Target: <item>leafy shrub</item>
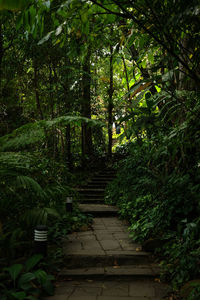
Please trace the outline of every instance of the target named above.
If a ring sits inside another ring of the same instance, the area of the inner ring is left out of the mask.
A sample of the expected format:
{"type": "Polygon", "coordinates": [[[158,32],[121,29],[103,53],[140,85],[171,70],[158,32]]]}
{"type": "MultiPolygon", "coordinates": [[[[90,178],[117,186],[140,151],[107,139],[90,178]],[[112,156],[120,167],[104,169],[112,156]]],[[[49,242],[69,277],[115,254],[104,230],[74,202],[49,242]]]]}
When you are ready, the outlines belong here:
{"type": "Polygon", "coordinates": [[[54,280],[54,276],[48,274],[43,270],[39,268],[36,269],[36,267],[42,259],[42,255],[34,255],[27,260],[24,264],[15,264],[3,269],[3,273],[0,274],[4,281],[0,284],[1,288],[0,296],[2,300],[18,299],[19,300],[27,299],[36,300],[42,296],[49,295],[53,295],[54,289],[52,282],[54,280]]]}
{"type": "Polygon", "coordinates": [[[0,202],[0,265],[6,264],[22,255],[29,255],[31,251],[31,245],[33,237],[33,232],[36,225],[41,224],[45,224],[49,225],[49,238],[51,242],[53,241],[52,234],[54,231],[54,236],[61,236],[89,221],[81,212],[75,203],[73,214],[66,214],[65,209],[65,200],[67,195],[73,195],[75,199],[77,197],[70,186],[72,178],[66,167],[59,163],[59,164],[36,153],[32,154],[22,153],[6,152],[0,154],[0,190],[1,188],[0,202]]]}
{"type": "MultiPolygon", "coordinates": [[[[119,163],[117,176],[113,183],[111,183],[107,190],[106,199],[108,203],[116,204],[120,209],[120,213],[121,217],[128,219],[130,223],[130,234],[133,239],[142,243],[148,239],[158,239],[164,241],[164,246],[156,250],[160,255],[164,272],[164,277],[171,281],[175,289],[180,288],[185,282],[200,277],[198,265],[199,265],[200,233],[199,223],[200,205],[199,199],[200,189],[199,178],[200,180],[200,170],[199,166],[200,158],[200,154],[199,150],[200,144],[199,128],[200,124],[196,112],[200,110],[199,102],[196,102],[195,109],[188,109],[185,121],[170,127],[168,122],[168,129],[165,125],[160,126],[160,131],[152,133],[150,140],[144,139],[141,144],[136,141],[129,145],[129,153],[127,157],[119,163]],[[196,138],[194,144],[194,135],[196,138]]],[[[199,287],[194,287],[188,299],[193,300],[198,299],[197,295],[199,287]]]]}

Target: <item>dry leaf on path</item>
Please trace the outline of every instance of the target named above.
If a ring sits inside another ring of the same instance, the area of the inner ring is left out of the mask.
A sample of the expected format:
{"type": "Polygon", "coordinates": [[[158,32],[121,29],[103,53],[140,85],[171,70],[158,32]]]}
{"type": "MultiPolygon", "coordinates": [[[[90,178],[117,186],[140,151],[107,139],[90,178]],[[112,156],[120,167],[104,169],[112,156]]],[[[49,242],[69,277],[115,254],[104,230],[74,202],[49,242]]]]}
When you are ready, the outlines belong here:
{"type": "Polygon", "coordinates": [[[142,250],[142,248],[141,247],[137,247],[136,250],[138,252],[142,250]]]}

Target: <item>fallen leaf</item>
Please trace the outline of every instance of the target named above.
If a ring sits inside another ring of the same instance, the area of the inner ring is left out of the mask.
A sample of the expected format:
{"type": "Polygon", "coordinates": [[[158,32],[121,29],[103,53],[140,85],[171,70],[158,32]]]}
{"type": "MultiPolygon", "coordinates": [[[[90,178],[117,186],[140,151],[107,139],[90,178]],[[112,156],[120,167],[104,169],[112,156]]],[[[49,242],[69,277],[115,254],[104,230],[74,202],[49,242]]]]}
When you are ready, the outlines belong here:
{"type": "Polygon", "coordinates": [[[138,252],[142,250],[142,248],[141,247],[137,247],[136,250],[138,252]]]}

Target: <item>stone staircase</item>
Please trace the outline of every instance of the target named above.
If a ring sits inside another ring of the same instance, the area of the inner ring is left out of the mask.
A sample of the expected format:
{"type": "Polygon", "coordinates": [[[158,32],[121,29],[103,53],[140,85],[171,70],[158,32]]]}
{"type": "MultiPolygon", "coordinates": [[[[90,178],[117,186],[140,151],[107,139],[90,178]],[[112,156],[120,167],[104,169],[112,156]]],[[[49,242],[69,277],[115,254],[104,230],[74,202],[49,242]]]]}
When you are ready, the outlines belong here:
{"type": "MultiPolygon", "coordinates": [[[[76,190],[79,194],[80,198],[77,200],[81,203],[88,204],[102,204],[104,203],[104,194],[106,186],[113,180],[116,174],[116,172],[112,169],[104,169],[104,170],[96,174],[85,186],[81,187],[76,190]]],[[[94,205],[93,206],[94,209],[94,205]]]]}
{"type": "Polygon", "coordinates": [[[107,169],[95,175],[86,186],[78,188],[80,199],[80,208],[84,213],[88,213],[94,216],[92,227],[85,231],[75,232],[68,236],[63,245],[64,261],[64,265],[59,275],[59,281],[63,281],[62,288],[58,288],[55,300],[65,299],[68,300],[88,299],[101,300],[146,300],[160,300],[168,291],[168,287],[159,282],[160,269],[154,262],[151,255],[143,250],[140,244],[134,242],[129,238],[128,225],[127,223],[117,218],[118,208],[104,204],[104,192],[107,184],[114,179],[115,173],[112,169],[107,169]],[[111,285],[116,287],[110,289],[111,285]]]}

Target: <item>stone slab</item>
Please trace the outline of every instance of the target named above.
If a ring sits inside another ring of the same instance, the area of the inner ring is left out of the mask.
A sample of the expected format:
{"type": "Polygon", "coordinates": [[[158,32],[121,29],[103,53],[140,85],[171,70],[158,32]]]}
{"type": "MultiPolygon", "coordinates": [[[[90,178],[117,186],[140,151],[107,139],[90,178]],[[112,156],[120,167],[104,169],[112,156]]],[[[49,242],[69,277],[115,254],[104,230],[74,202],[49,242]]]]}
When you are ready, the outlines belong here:
{"type": "Polygon", "coordinates": [[[106,233],[106,234],[99,233],[95,233],[96,238],[98,241],[107,240],[113,240],[113,235],[111,234],[106,233]]]}
{"type": "Polygon", "coordinates": [[[165,284],[148,280],[122,280],[121,278],[117,279],[113,280],[83,280],[69,281],[57,282],[56,296],[51,297],[47,297],[44,299],[53,300],[94,300],[92,299],[99,300],[137,300],[161,300],[169,291],[169,286],[165,284]],[[70,290],[72,292],[69,294],[70,290]],[[65,294],[60,294],[62,292],[65,294]]]}
{"type": "Polygon", "coordinates": [[[108,232],[116,233],[117,232],[124,232],[124,228],[120,226],[110,226],[107,228],[108,232]]]}
{"type": "Polygon", "coordinates": [[[102,220],[104,223],[105,224],[113,224],[111,223],[117,224],[123,226],[124,226],[123,222],[117,218],[116,217],[112,217],[108,218],[104,217],[106,218],[102,218],[102,220]]]}
{"type": "Polygon", "coordinates": [[[121,250],[121,248],[119,242],[116,240],[111,239],[109,240],[101,240],[100,243],[103,249],[106,250],[121,250]]]}
{"type": "Polygon", "coordinates": [[[106,254],[109,255],[119,255],[130,256],[141,257],[141,256],[149,258],[149,253],[142,251],[136,251],[124,250],[118,251],[120,250],[106,250],[106,254]]]}
{"type": "MultiPolygon", "coordinates": [[[[82,294],[80,299],[80,295],[72,295],[68,298],[66,299],[69,300],[96,300],[97,298],[97,296],[96,295],[92,295],[84,296],[82,296],[82,294]]],[[[57,300],[56,298],[55,300],[57,300]]]]}
{"type": "Polygon", "coordinates": [[[101,204],[79,204],[79,207],[82,212],[89,212],[87,213],[94,212],[118,212],[119,210],[119,209],[113,206],[101,204]]]}
{"type": "Polygon", "coordinates": [[[120,297],[114,296],[99,296],[98,295],[97,300],[151,300],[151,298],[141,297],[133,297],[119,296],[120,297]]]}
{"type": "Polygon", "coordinates": [[[98,250],[102,250],[102,248],[100,244],[97,240],[83,240],[82,245],[83,243],[83,249],[86,250],[91,250],[89,251],[93,250],[95,251],[98,250]]]}
{"type": "Polygon", "coordinates": [[[142,276],[145,277],[154,277],[158,274],[156,274],[152,271],[150,267],[146,266],[128,266],[124,265],[122,266],[116,266],[96,267],[81,268],[73,269],[65,269],[60,272],[59,277],[63,277],[72,278],[76,277],[77,278],[98,278],[96,277],[103,278],[104,276],[108,277],[110,276],[113,277],[121,277],[119,276],[126,277],[133,277],[138,278],[142,276]]]}
{"type": "Polygon", "coordinates": [[[96,241],[97,240],[95,235],[91,234],[92,235],[81,236],[79,236],[76,238],[82,242],[85,241],[96,241]]]}
{"type": "Polygon", "coordinates": [[[128,296],[129,294],[129,284],[128,282],[110,281],[106,281],[108,282],[104,282],[104,285],[102,291],[102,295],[105,296],[128,296]]]}
{"type": "Polygon", "coordinates": [[[93,230],[107,230],[106,226],[104,224],[100,224],[96,225],[97,224],[93,225],[92,226],[93,230]]]}
{"type": "Polygon", "coordinates": [[[71,295],[74,290],[74,287],[72,286],[67,285],[63,284],[62,286],[59,286],[59,284],[56,290],[56,295],[64,295],[68,296],[66,295],[71,295]]]}
{"type": "Polygon", "coordinates": [[[84,256],[82,255],[89,256],[87,255],[93,256],[106,255],[105,252],[105,251],[98,247],[99,248],[91,248],[80,250],[78,250],[78,249],[71,252],[66,249],[63,250],[64,257],[65,256],[72,256],[70,255],[84,256]]]}
{"type": "Polygon", "coordinates": [[[82,246],[80,242],[78,245],[71,244],[70,246],[70,244],[65,246],[64,251],[63,251],[65,255],[70,253],[74,253],[77,252],[81,253],[82,249],[83,251],[82,246]]]}
{"type": "Polygon", "coordinates": [[[117,267],[113,266],[115,267],[106,267],[105,269],[105,273],[106,275],[127,276],[145,276],[143,277],[147,276],[154,277],[155,275],[155,274],[151,269],[150,267],[146,266],[115,266],[117,267]]]}
{"type": "Polygon", "coordinates": [[[91,287],[85,286],[79,286],[81,287],[76,287],[73,293],[73,296],[91,296],[100,295],[102,291],[102,289],[98,287],[94,287],[90,286],[91,287]]]}
{"type": "Polygon", "coordinates": [[[128,232],[116,232],[118,233],[113,233],[113,237],[114,235],[115,239],[120,239],[118,240],[123,239],[129,239],[130,240],[128,232]]]}
{"type": "Polygon", "coordinates": [[[156,296],[155,292],[155,288],[153,284],[149,283],[141,282],[134,282],[130,284],[129,289],[129,295],[132,296],[149,297],[154,297],[156,296]]]}

